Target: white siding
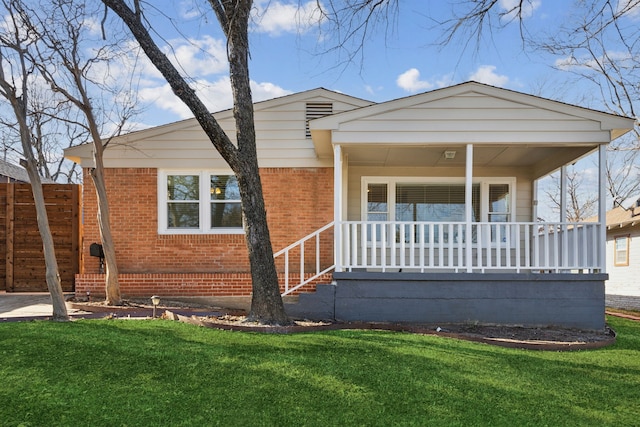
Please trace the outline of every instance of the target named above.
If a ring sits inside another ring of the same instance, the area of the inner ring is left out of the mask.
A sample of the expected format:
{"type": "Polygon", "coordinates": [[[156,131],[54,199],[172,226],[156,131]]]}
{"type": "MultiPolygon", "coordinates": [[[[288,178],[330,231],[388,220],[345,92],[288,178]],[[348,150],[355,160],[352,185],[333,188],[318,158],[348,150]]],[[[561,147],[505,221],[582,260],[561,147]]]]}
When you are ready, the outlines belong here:
{"type": "MultiPolygon", "coordinates": [[[[329,167],[333,165],[332,159],[318,159],[311,139],[305,137],[306,119],[305,111],[307,102],[332,102],[335,114],[371,104],[368,102],[329,91],[320,89],[255,104],[254,112],[257,148],[260,167],[329,167]]],[[[114,140],[105,152],[105,167],[197,168],[219,168],[227,166],[195,119],[191,119],[170,125],[133,133],[114,140]]],[[[235,123],[229,110],[213,114],[225,132],[234,144],[236,139],[235,123]]],[[[82,158],[83,167],[92,165],[91,146],[68,150],[68,154],[82,158]]]]}
{"type": "Polygon", "coordinates": [[[387,143],[424,144],[444,144],[467,143],[506,144],[515,145],[543,143],[577,144],[609,142],[611,133],[601,129],[600,122],[544,109],[490,96],[470,92],[447,98],[413,105],[400,109],[383,112],[366,117],[360,117],[340,123],[338,129],[333,131],[333,141],[337,143],[352,144],[383,144],[387,143]]]}
{"type": "Polygon", "coordinates": [[[632,227],[615,228],[607,232],[607,245],[606,254],[607,258],[606,267],[609,278],[606,284],[606,294],[640,296],[640,225],[632,227]],[[616,236],[625,236],[630,235],[629,248],[629,266],[614,266],[614,260],[615,253],[614,248],[614,240],[616,236]]]}

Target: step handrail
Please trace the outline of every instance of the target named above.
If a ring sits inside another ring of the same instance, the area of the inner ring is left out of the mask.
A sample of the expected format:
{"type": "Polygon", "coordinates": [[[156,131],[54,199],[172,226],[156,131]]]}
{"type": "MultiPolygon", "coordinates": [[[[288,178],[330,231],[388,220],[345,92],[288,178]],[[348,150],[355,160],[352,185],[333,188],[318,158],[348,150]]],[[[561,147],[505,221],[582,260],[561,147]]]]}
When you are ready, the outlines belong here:
{"type": "Polygon", "coordinates": [[[284,254],[284,291],[281,295],[283,296],[288,295],[319,277],[327,273],[335,268],[335,263],[321,271],[320,262],[320,235],[334,226],[334,222],[331,222],[299,240],[280,250],[274,254],[274,259],[284,254]],[[300,282],[294,286],[290,288],[289,273],[289,255],[290,251],[299,247],[300,249],[300,282]],[[315,273],[305,279],[304,256],[304,252],[305,242],[315,238],[315,252],[316,256],[315,265],[315,273]]]}

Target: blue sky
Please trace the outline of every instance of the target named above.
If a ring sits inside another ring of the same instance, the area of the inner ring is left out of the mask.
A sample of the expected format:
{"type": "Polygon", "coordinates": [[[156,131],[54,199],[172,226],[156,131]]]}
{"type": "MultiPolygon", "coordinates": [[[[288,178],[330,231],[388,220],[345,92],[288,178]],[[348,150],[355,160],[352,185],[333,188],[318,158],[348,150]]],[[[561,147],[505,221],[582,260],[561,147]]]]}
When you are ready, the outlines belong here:
{"type": "MultiPolygon", "coordinates": [[[[250,36],[251,48],[250,76],[252,80],[254,100],[258,101],[318,87],[323,87],[377,102],[384,101],[471,80],[573,103],[585,103],[576,87],[563,85],[568,73],[552,68],[558,58],[524,53],[517,24],[509,24],[491,37],[489,33],[476,48],[475,42],[466,47],[463,37],[444,47],[438,46],[444,30],[435,23],[451,17],[452,1],[400,0],[398,14],[392,20],[390,29],[380,24],[365,42],[363,53],[346,66],[342,61],[344,57],[335,52],[321,53],[334,42],[326,26],[319,32],[317,24],[306,24],[318,16],[315,10],[316,0],[257,0],[250,36]]],[[[166,15],[174,17],[179,32],[160,14],[153,18],[159,33],[170,43],[175,54],[170,55],[194,80],[193,84],[213,112],[232,106],[225,56],[225,43],[214,17],[203,2],[202,10],[194,10],[191,1],[174,0],[158,6],[166,15]],[[202,11],[208,12],[207,23],[200,18],[202,11]]],[[[150,66],[144,68],[139,94],[148,107],[137,120],[138,127],[163,124],[190,117],[190,113],[171,92],[168,86],[150,66]]],[[[552,30],[572,12],[573,0],[531,0],[527,6],[525,22],[529,31],[536,33],[552,30]]],[[[500,0],[497,11],[508,10],[515,0],[500,0]]]]}

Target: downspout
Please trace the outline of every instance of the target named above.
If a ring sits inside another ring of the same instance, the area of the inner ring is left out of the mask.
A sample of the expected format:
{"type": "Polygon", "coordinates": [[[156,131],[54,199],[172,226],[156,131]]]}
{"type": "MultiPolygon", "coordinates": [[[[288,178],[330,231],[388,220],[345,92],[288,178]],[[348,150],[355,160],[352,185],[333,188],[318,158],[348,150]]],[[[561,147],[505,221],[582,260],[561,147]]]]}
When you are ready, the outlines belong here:
{"type": "Polygon", "coordinates": [[[343,163],[341,146],[336,144],[333,148],[334,154],[334,256],[335,272],[342,272],[342,198],[343,193],[342,170],[343,163]]]}
{"type": "Polygon", "coordinates": [[[472,258],[473,254],[472,249],[472,218],[472,186],[473,164],[473,144],[466,144],[466,161],[465,184],[465,224],[466,230],[465,253],[466,273],[472,273],[472,258]]]}

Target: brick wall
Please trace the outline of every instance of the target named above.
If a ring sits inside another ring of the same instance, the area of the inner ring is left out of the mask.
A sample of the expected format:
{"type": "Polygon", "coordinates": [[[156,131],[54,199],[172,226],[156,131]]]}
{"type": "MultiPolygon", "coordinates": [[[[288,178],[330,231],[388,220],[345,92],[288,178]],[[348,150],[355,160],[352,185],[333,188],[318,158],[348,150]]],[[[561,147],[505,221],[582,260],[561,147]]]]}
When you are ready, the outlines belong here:
{"type": "MultiPolygon", "coordinates": [[[[123,273],[119,275],[119,281],[123,298],[137,297],[149,298],[151,295],[170,296],[247,296],[251,294],[251,277],[249,273],[163,273],[138,274],[123,273]]],[[[76,280],[75,292],[78,297],[83,298],[90,292],[91,297],[104,298],[104,274],[80,274],[76,280]]],[[[330,283],[333,275],[329,273],[318,278],[303,288],[304,292],[313,291],[317,283],[330,283]]],[[[290,279],[294,283],[299,283],[299,275],[294,274],[290,279]]],[[[280,281],[280,290],[284,292],[284,282],[281,276],[280,281]]],[[[299,293],[294,291],[293,295],[299,293]]]]}
{"type": "MultiPolygon", "coordinates": [[[[202,295],[201,288],[209,286],[208,295],[225,295],[232,287],[234,296],[250,294],[250,282],[248,259],[244,235],[158,235],[157,170],[149,168],[106,169],[106,181],[109,197],[112,229],[124,295],[137,279],[127,282],[127,274],[143,275],[146,280],[157,281],[159,288],[155,293],[162,294],[162,286],[169,287],[186,295],[202,295]],[[205,281],[210,285],[170,285],[183,281],[193,284],[205,281]],[[178,281],[171,274],[187,275],[178,281]],[[238,280],[243,282],[243,286],[233,288],[238,280]],[[169,278],[167,283],[162,277],[169,278]]],[[[271,168],[261,170],[267,214],[274,252],[281,249],[332,221],[333,217],[333,168],[307,168],[301,169],[271,168]]],[[[99,273],[99,260],[89,256],[89,244],[100,241],[96,215],[96,197],[91,179],[85,169],[83,194],[84,224],[84,241],[83,248],[84,270],[77,280],[76,291],[80,296],[90,288],[102,289],[102,278],[99,273]]],[[[331,234],[322,238],[322,257],[324,266],[332,262],[331,234]]],[[[315,262],[315,245],[305,248],[305,265],[312,266],[315,262]]],[[[292,252],[290,263],[293,272],[299,264],[298,254],[292,252]]],[[[152,288],[141,284],[145,294],[152,288]]],[[[280,271],[285,269],[280,260],[277,264],[280,271]]]]}

